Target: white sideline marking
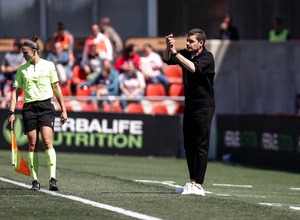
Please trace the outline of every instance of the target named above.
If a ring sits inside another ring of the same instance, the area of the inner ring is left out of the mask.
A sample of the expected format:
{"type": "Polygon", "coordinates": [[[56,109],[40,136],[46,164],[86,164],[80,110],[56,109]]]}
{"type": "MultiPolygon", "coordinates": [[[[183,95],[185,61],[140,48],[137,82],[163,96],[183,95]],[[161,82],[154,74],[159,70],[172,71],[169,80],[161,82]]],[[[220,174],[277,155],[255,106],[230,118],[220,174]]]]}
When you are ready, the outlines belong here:
{"type": "Polygon", "coordinates": [[[220,186],[235,187],[242,187],[251,188],[254,186],[250,185],[239,185],[225,184],[213,184],[213,186],[220,186]]]}
{"type": "Polygon", "coordinates": [[[291,206],[290,208],[296,210],[300,210],[300,207],[291,206]]]}
{"type": "Polygon", "coordinates": [[[217,194],[215,195],[221,196],[230,197],[230,195],[228,194],[217,194]]]}
{"type": "Polygon", "coordinates": [[[300,210],[300,207],[298,206],[290,206],[289,204],[275,203],[258,203],[261,205],[273,206],[278,207],[289,206],[290,209],[299,210],[300,210]]]}
{"type": "MultiPolygon", "coordinates": [[[[43,189],[40,189],[41,192],[55,196],[61,197],[80,202],[86,204],[91,205],[98,208],[104,209],[118,213],[129,216],[135,218],[145,220],[160,220],[162,219],[158,218],[139,213],[128,210],[121,208],[97,202],[82,198],[76,196],[66,195],[51,191],[43,189]]],[[[31,189],[31,185],[29,185],[22,183],[14,181],[1,177],[0,178],[1,181],[10,183],[16,185],[26,188],[31,189]]]]}
{"type": "Polygon", "coordinates": [[[277,207],[281,207],[284,205],[280,203],[258,203],[261,205],[273,206],[277,207]]]}
{"type": "Polygon", "coordinates": [[[290,190],[300,190],[300,188],[290,188],[290,190]]]}

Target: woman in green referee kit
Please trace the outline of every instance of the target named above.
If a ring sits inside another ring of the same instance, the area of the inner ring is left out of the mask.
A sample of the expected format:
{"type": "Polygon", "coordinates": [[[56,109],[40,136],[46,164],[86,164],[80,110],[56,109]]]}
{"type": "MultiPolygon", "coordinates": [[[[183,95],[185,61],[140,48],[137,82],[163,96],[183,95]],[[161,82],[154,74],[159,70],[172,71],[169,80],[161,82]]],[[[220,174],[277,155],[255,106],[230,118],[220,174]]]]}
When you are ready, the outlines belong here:
{"type": "Polygon", "coordinates": [[[18,68],[15,81],[13,85],[14,89],[12,93],[9,115],[8,120],[12,129],[15,121],[14,111],[16,106],[18,97],[23,87],[24,91],[24,105],[22,111],[23,120],[25,132],[27,136],[29,145],[29,150],[28,159],[33,181],[31,190],[40,190],[40,185],[38,181],[38,169],[39,163],[38,159],[39,137],[39,132],[41,132],[43,146],[45,150],[48,168],[50,173],[49,190],[58,190],[58,187],[56,177],[56,154],[53,145],[52,140],[55,116],[55,110],[51,100],[54,91],[54,93],[62,109],[61,118],[61,124],[64,124],[67,120],[67,114],[61,90],[59,85],[59,81],[55,67],[53,63],[40,58],[39,51],[38,37],[35,35],[22,44],[22,53],[27,62],[27,63],[18,68]]]}

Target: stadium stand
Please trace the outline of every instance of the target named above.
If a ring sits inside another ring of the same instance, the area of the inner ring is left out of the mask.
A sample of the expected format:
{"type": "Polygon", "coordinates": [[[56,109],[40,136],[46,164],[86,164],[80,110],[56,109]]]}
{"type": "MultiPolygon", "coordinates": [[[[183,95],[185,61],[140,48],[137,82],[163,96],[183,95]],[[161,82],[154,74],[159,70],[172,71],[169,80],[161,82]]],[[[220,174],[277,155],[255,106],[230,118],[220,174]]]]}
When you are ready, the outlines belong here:
{"type": "Polygon", "coordinates": [[[166,96],[166,91],[163,85],[161,84],[151,84],[151,83],[147,85],[146,90],[146,96],[166,96]]]}
{"type": "Polygon", "coordinates": [[[22,88],[22,90],[18,97],[17,109],[22,109],[24,104],[23,100],[24,96],[24,91],[22,88]]]}
{"type": "MultiPolygon", "coordinates": [[[[0,52],[6,52],[11,51],[11,47],[12,48],[14,43],[16,39],[14,38],[1,38],[0,41],[0,52]]],[[[38,42],[39,46],[39,50],[42,51],[44,51],[44,45],[43,40],[42,42],[39,38],[38,42]]],[[[18,40],[20,40],[20,42],[23,42],[28,39],[26,38],[22,38],[18,40]]],[[[52,49],[53,48],[49,49],[52,50],[52,49]]]]}
{"type": "Polygon", "coordinates": [[[103,112],[108,112],[106,113],[112,112],[117,113],[121,113],[123,112],[122,108],[119,104],[117,105],[118,104],[113,104],[113,108],[112,109],[111,104],[108,103],[104,105],[103,108],[103,112]]]}
{"type": "MultiPolygon", "coordinates": [[[[70,85],[66,84],[64,85],[60,85],[62,93],[64,97],[71,97],[73,95],[72,92],[70,85]]],[[[65,101],[68,102],[66,101],[70,101],[66,99],[65,101]]]]}
{"type": "MultiPolygon", "coordinates": [[[[145,44],[150,44],[153,48],[154,50],[159,51],[164,51],[164,50],[166,46],[166,41],[165,37],[157,37],[153,38],[128,38],[125,43],[125,47],[129,45],[130,44],[135,44],[138,48],[139,51],[142,51],[145,44]]],[[[176,49],[185,49],[186,47],[186,37],[176,37],[176,49]]]]}
{"type": "Polygon", "coordinates": [[[144,114],[145,112],[142,104],[138,103],[131,103],[129,104],[128,104],[125,110],[126,113],[135,114],[144,114]]]}
{"type": "Polygon", "coordinates": [[[174,114],[183,114],[184,112],[184,104],[177,104],[177,106],[176,106],[174,114]]]}
{"type": "Polygon", "coordinates": [[[84,70],[80,65],[75,65],[73,68],[73,75],[72,84],[76,85],[81,83],[86,82],[87,75],[84,70]]]}
{"type": "MultiPolygon", "coordinates": [[[[85,97],[89,97],[93,91],[93,87],[91,86],[87,86],[89,87],[80,88],[76,90],[75,95],[75,96],[80,97],[80,96],[85,97]]],[[[78,101],[87,103],[90,100],[81,100],[81,99],[78,101]]]]}
{"type": "Polygon", "coordinates": [[[81,111],[86,112],[98,112],[99,110],[98,106],[96,104],[92,103],[87,103],[83,105],[82,104],[81,111]]]}
{"type": "Polygon", "coordinates": [[[152,110],[152,114],[168,115],[169,114],[168,111],[167,107],[164,105],[153,105],[152,110]]]}
{"type": "Polygon", "coordinates": [[[168,91],[169,96],[173,97],[184,96],[184,86],[181,82],[180,84],[174,83],[175,84],[171,84],[169,88],[169,93],[168,91]]]}
{"type": "MultiPolygon", "coordinates": [[[[143,98],[140,103],[136,103],[136,100],[128,100],[127,106],[123,111],[120,107],[113,105],[112,111],[110,105],[105,105],[103,111],[104,112],[119,112],[131,113],[152,114],[153,105],[166,105],[163,108],[167,109],[170,115],[180,113],[182,108],[182,104],[181,101],[176,101],[178,97],[182,100],[183,91],[181,91],[182,83],[182,74],[180,66],[166,66],[163,70],[164,74],[168,77],[171,86],[167,89],[160,84],[148,84],[143,98]],[[155,97],[160,97],[156,101],[155,97]],[[152,98],[148,100],[147,96],[152,98]],[[171,96],[172,100],[168,100],[171,96]]],[[[90,103],[93,99],[89,98],[93,90],[92,86],[87,89],[79,89],[78,84],[85,82],[87,75],[79,64],[78,62],[73,68],[73,79],[68,81],[67,85],[61,85],[61,89],[64,97],[65,97],[66,107],[68,111],[83,111],[100,112],[102,109],[96,105],[90,103]]],[[[150,43],[156,51],[161,53],[165,47],[165,37],[161,38],[129,38],[126,42],[127,45],[133,42],[137,45],[140,52],[142,52],[143,48],[146,43],[150,43]]],[[[79,59],[85,43],[85,38],[75,38],[74,43],[74,53],[78,55],[79,59]]],[[[0,39],[0,52],[5,52],[10,51],[15,39],[0,39]]],[[[42,41],[39,42],[41,50],[46,54],[52,50],[52,37],[44,45],[42,41]]],[[[187,38],[183,37],[175,40],[181,42],[177,49],[183,49],[187,38]]],[[[0,97],[6,102],[10,100],[11,92],[10,90],[7,94],[0,94],[0,97]]],[[[23,98],[21,93],[17,108],[21,109],[23,105],[23,98]]],[[[54,99],[54,105],[57,110],[61,110],[56,100],[54,99]]],[[[154,107],[156,112],[160,113],[159,107],[154,107]]],[[[21,42],[28,38],[20,38],[21,42]]],[[[167,114],[165,110],[163,111],[167,114]]]]}
{"type": "Polygon", "coordinates": [[[167,65],[164,71],[165,75],[168,79],[170,85],[171,84],[177,83],[181,84],[183,83],[182,76],[182,70],[180,66],[178,65],[169,65],[168,67],[167,65]]]}

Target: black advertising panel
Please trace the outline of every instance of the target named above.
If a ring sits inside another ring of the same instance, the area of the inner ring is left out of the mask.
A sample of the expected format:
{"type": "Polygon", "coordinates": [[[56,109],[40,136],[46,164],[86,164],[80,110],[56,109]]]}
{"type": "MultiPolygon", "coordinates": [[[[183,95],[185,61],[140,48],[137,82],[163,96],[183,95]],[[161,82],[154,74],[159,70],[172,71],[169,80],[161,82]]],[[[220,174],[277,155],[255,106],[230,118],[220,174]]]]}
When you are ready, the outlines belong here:
{"type": "MultiPolygon", "coordinates": [[[[98,113],[82,112],[68,112],[68,120],[66,124],[60,126],[60,115],[57,113],[54,130],[53,143],[56,151],[69,152],[77,152],[109,154],[147,156],[151,155],[156,156],[169,156],[174,157],[178,156],[180,129],[180,116],[151,115],[131,114],[98,113]]],[[[23,125],[21,111],[16,111],[16,120],[14,130],[18,147],[23,150],[28,150],[27,136],[23,134],[23,125]]],[[[0,149],[10,149],[10,132],[7,120],[7,111],[0,109],[0,113],[4,116],[0,119],[3,126],[0,136],[1,143],[0,149]]]]}
{"type": "Polygon", "coordinates": [[[221,160],[226,155],[234,161],[258,165],[263,165],[283,168],[300,169],[300,117],[284,115],[217,115],[217,132],[218,136],[217,145],[217,158],[221,160]]]}

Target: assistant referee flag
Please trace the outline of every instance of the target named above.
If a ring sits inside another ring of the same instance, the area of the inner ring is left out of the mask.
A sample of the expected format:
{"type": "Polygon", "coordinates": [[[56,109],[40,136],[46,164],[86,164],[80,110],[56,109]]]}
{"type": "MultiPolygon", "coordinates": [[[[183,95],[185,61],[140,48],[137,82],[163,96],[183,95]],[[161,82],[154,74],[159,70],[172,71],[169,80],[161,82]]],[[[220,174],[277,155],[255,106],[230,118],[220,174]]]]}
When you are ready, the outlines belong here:
{"type": "Polygon", "coordinates": [[[15,138],[13,131],[12,129],[11,132],[11,151],[12,149],[11,155],[12,165],[15,171],[22,174],[29,176],[31,175],[30,170],[29,168],[18,149],[15,138]]]}

